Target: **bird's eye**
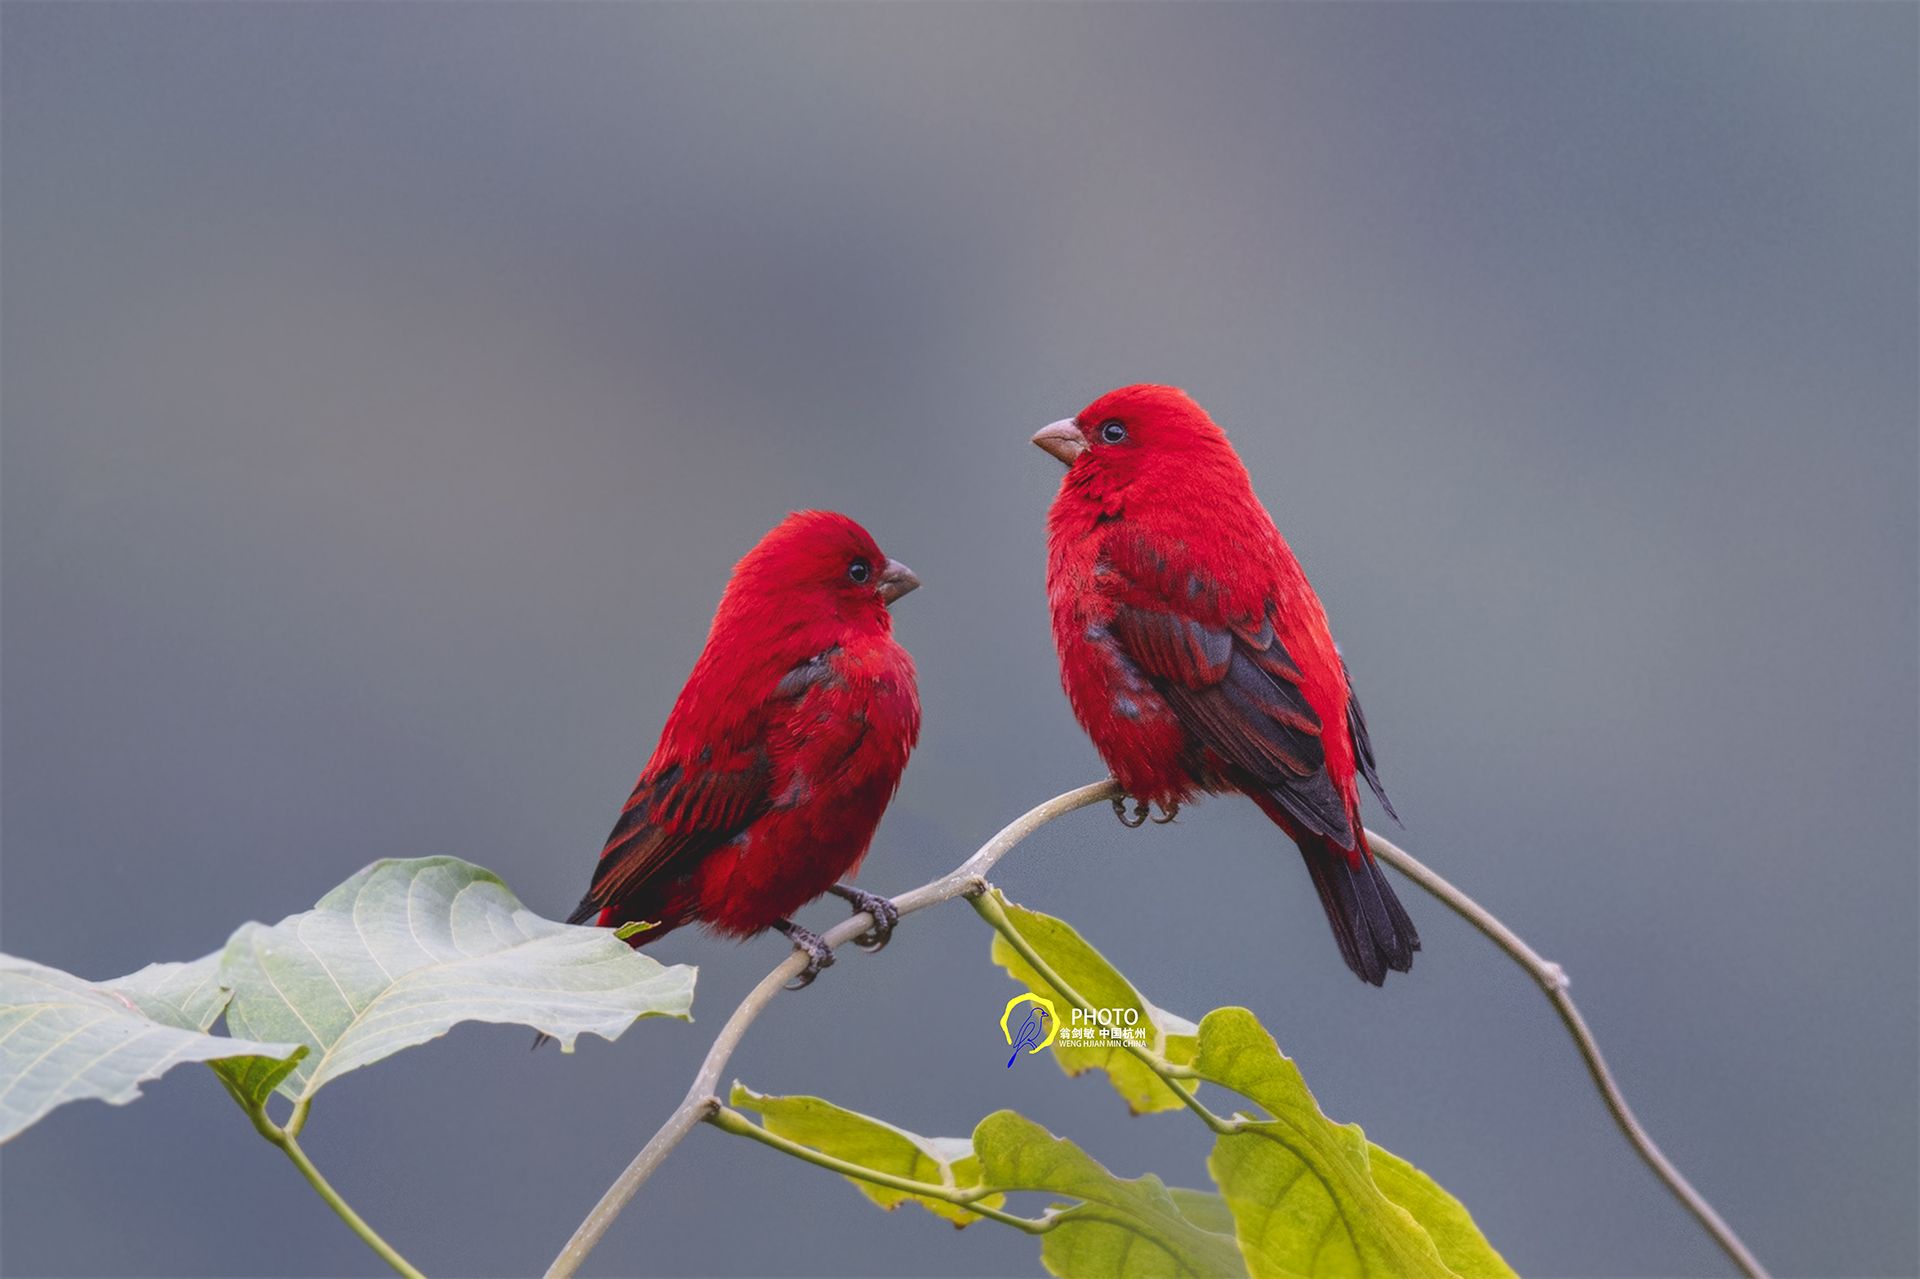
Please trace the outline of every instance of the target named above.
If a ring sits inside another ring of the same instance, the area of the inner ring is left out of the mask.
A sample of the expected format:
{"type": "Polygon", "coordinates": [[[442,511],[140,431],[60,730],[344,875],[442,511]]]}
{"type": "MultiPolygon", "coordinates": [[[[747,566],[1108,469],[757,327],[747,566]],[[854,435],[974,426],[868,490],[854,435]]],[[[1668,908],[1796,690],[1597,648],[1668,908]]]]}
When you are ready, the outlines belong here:
{"type": "Polygon", "coordinates": [[[1100,425],[1099,432],[1102,441],[1109,444],[1117,444],[1124,441],[1127,437],[1127,431],[1123,423],[1116,419],[1110,419],[1100,425]]]}
{"type": "Polygon", "coordinates": [[[855,558],[850,562],[847,572],[848,579],[857,584],[864,584],[870,579],[872,570],[869,562],[863,558],[855,558]]]}

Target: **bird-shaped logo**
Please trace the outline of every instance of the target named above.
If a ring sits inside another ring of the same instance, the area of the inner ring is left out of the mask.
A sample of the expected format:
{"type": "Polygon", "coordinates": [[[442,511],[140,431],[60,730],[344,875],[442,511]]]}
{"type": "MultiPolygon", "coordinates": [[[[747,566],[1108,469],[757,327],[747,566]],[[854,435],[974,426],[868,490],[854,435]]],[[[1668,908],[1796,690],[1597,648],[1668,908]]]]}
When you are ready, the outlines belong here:
{"type": "Polygon", "coordinates": [[[1007,1064],[1010,1069],[1023,1050],[1030,1054],[1040,1051],[1053,1041],[1057,1030],[1057,1015],[1050,1000],[1028,991],[1012,998],[1004,1010],[1000,1023],[1006,1042],[1015,1049],[1007,1064]],[[1016,1030],[1010,1027],[1012,1012],[1023,1003],[1033,1004],[1016,1030]]]}

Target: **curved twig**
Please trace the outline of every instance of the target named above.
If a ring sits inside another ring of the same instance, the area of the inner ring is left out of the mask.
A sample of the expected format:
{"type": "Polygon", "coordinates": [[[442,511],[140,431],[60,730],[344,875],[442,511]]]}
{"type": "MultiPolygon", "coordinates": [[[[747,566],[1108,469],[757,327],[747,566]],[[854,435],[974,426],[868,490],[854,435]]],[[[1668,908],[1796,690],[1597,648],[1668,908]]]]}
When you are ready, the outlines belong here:
{"type": "MultiPolygon", "coordinates": [[[[803,969],[806,957],[795,951],[770,972],[737,1007],[716,1038],[682,1102],[603,1195],[547,1270],[547,1279],[563,1279],[574,1274],[636,1192],[695,1125],[720,1113],[719,1082],[727,1063],[750,1025],[787,983],[803,969]]],[[[1033,831],[1062,815],[1120,796],[1118,784],[1108,780],[1075,789],[1040,804],[1009,824],[951,873],[892,899],[901,916],[985,890],[984,874],[1033,831]]],[[[822,935],[828,946],[837,946],[866,932],[876,922],[863,911],[850,917],[822,935]]]]}
{"type": "Polygon", "coordinates": [[[1742,1272],[1753,1279],[1767,1279],[1767,1272],[1741,1239],[1661,1151],[1633,1113],[1604,1060],[1599,1047],[1568,992],[1569,980],[1561,966],[1544,959],[1501,921],[1450,882],[1383,837],[1369,830],[1366,834],[1374,856],[1400,871],[1494,942],[1541,986],[1580,1052],[1590,1076],[1621,1132],[1648,1166],[1742,1272]]]}
{"type": "MultiPolygon", "coordinates": [[[[1372,831],[1365,832],[1375,856],[1400,871],[1498,945],[1542,987],[1582,1055],[1590,1075],[1621,1132],[1668,1189],[1749,1279],[1768,1279],[1766,1271],[1734,1231],[1664,1155],[1632,1113],[1593,1036],[1567,992],[1568,978],[1560,966],[1544,959],[1495,916],[1422,862],[1372,831]]],[[[548,1279],[572,1276],[643,1183],[696,1124],[719,1117],[724,1109],[717,1092],[722,1072],[749,1026],[806,962],[797,951],[770,972],[738,1006],[716,1038],[683,1101],[596,1204],[547,1271],[548,1279]]],[[[1121,789],[1111,779],[1071,791],[1038,805],[1000,831],[963,864],[945,876],[893,899],[902,916],[960,897],[976,898],[986,889],[985,872],[1040,826],[1081,808],[1122,797],[1121,789]]],[[[862,911],[823,934],[827,944],[834,947],[867,931],[876,921],[862,911]]]]}

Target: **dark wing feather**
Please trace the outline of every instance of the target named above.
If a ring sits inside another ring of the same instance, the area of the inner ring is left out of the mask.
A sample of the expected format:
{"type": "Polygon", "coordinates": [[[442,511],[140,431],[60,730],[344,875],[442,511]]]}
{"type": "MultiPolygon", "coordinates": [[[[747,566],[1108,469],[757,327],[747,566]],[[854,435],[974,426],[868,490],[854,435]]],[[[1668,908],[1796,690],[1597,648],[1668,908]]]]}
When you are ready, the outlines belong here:
{"type": "Polygon", "coordinates": [[[1345,802],[1326,769],[1320,719],[1300,688],[1301,673],[1266,616],[1219,628],[1163,609],[1127,603],[1119,607],[1109,628],[1121,647],[1168,702],[1189,732],[1245,780],[1268,790],[1287,813],[1302,826],[1351,848],[1356,838],[1345,802]]]}
{"type": "Polygon", "coordinates": [[[1349,692],[1347,712],[1349,731],[1354,744],[1355,754],[1359,769],[1385,811],[1398,824],[1400,820],[1380,781],[1370,737],[1364,715],[1350,673],[1343,659],[1342,666],[1349,692]]]}
{"type": "Polygon", "coordinates": [[[619,906],[656,880],[678,876],[686,868],[739,834],[772,808],[773,763],[766,746],[765,723],[819,685],[835,678],[827,653],[817,654],[788,671],[759,712],[760,727],[749,726],[746,735],[757,744],[749,755],[730,769],[713,766],[709,747],[692,770],[675,763],[640,778],[606,842],[588,891],[568,919],[570,923],[585,923],[610,906],[619,906]]]}
{"type": "Polygon", "coordinates": [[[615,907],[664,874],[670,876],[737,835],[767,810],[772,767],[763,750],[759,750],[745,768],[722,772],[705,769],[690,776],[676,764],[639,780],[608,838],[587,893],[568,918],[569,923],[586,923],[610,905],[615,907]]]}

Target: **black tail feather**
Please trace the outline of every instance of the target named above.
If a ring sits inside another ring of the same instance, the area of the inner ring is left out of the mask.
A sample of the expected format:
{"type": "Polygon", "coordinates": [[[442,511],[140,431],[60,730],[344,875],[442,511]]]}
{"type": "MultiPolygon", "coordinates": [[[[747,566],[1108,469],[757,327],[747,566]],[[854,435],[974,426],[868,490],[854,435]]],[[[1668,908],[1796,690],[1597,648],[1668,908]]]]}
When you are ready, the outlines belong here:
{"type": "Polygon", "coordinates": [[[1408,972],[1420,943],[1418,934],[1383,872],[1370,856],[1363,856],[1360,866],[1353,866],[1345,852],[1332,846],[1302,846],[1302,852],[1346,965],[1364,981],[1377,986],[1383,984],[1387,971],[1408,972]]]}

